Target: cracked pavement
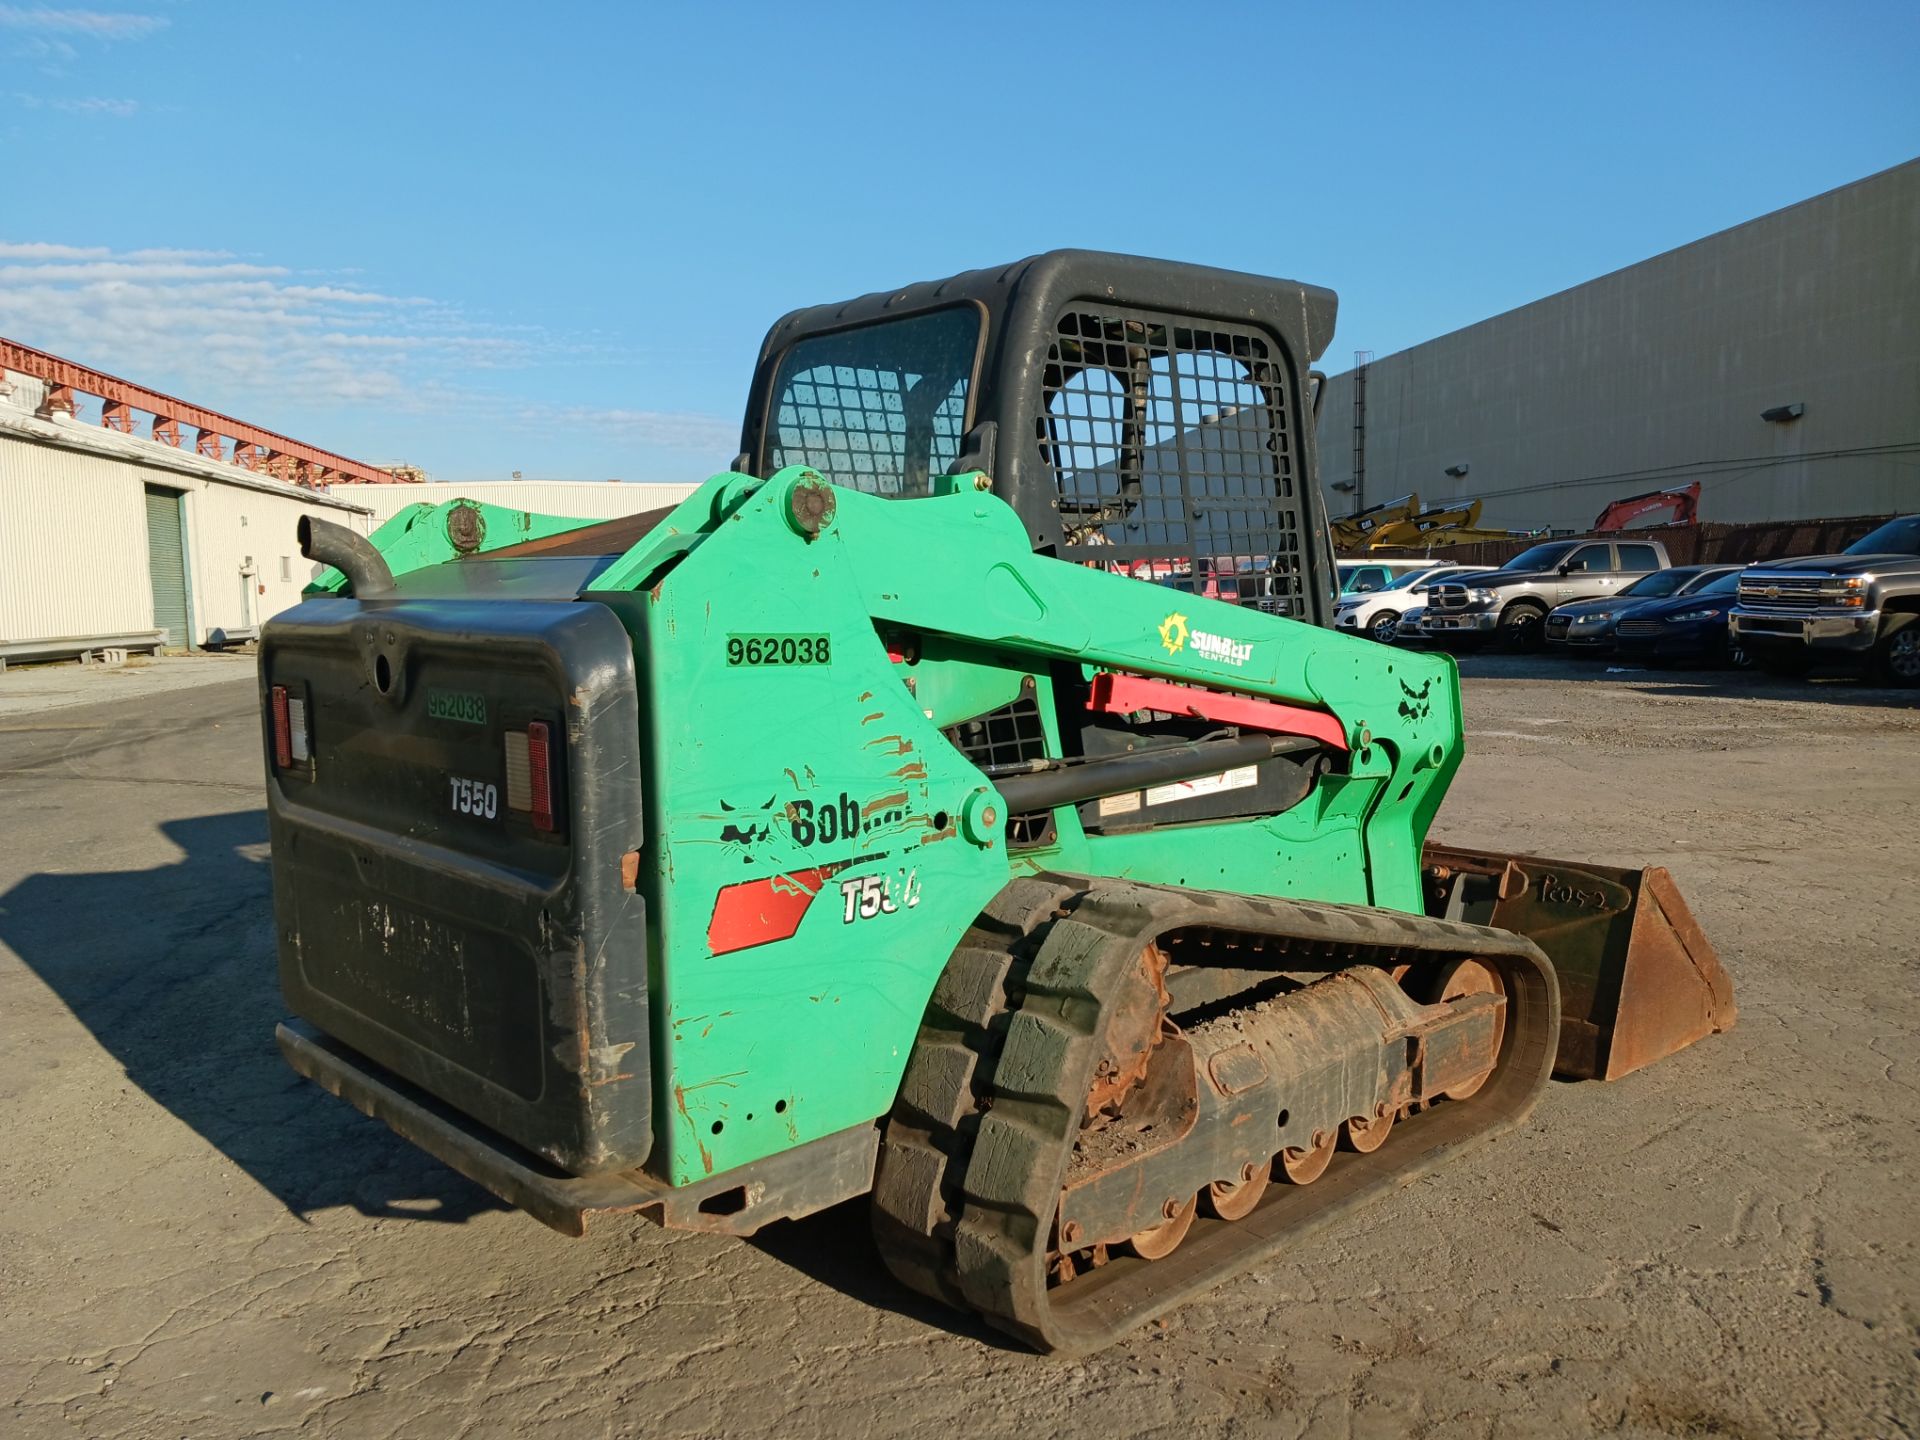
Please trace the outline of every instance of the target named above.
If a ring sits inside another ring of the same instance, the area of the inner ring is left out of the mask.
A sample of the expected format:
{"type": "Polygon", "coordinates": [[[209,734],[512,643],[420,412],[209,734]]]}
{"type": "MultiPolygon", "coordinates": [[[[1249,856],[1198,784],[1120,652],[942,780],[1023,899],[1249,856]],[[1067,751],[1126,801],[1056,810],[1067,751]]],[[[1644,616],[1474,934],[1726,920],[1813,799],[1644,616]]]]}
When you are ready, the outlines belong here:
{"type": "Polygon", "coordinates": [[[1890,692],[1490,658],[1467,662],[1469,757],[1435,832],[1452,843],[1671,868],[1734,978],[1739,1026],[1617,1084],[1552,1085],[1529,1124],[1084,1362],[1039,1360],[896,1286],[877,1261],[858,1204],[735,1242],[613,1218],[572,1242],[513,1212],[282,1066],[271,1033],[282,1011],[275,981],[254,694],[247,680],[62,710],[0,732],[0,1101],[11,1122],[0,1165],[0,1429],[20,1436],[871,1436],[955,1431],[1068,1436],[1913,1436],[1920,1427],[1916,1073],[1920,709],[1890,692]]]}

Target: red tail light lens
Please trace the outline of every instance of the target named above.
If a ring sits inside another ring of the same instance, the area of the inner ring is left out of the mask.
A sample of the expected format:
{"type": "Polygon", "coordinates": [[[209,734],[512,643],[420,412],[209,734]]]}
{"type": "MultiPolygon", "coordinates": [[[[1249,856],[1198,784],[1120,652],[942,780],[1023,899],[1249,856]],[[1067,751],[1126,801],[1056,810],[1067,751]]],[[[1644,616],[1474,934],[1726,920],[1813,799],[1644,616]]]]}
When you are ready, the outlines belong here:
{"type": "Polygon", "coordinates": [[[549,727],[545,722],[530,722],[527,731],[527,750],[530,788],[531,816],[536,829],[551,832],[554,827],[550,762],[549,727]]]}
{"type": "Polygon", "coordinates": [[[271,707],[276,768],[289,768],[292,763],[292,743],[287,688],[275,685],[271,691],[271,707]]]}

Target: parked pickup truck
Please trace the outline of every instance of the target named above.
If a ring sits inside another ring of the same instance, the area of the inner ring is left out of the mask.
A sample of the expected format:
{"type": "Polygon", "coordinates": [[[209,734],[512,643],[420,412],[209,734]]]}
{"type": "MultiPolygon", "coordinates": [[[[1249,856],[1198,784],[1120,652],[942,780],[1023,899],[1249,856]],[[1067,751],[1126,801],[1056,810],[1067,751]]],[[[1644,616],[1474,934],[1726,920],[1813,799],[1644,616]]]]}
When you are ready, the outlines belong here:
{"type": "Polygon", "coordinates": [[[1656,541],[1572,540],[1547,542],[1533,546],[1494,571],[1463,580],[1438,582],[1430,589],[1421,632],[1430,641],[1500,638],[1516,649],[1531,650],[1540,645],[1545,617],[1554,607],[1574,601],[1611,597],[1647,573],[1671,567],[1664,545],[1656,541]]]}
{"type": "Polygon", "coordinates": [[[1822,654],[1866,658],[1886,681],[1903,686],[1920,685],[1920,514],[1888,521],[1839,554],[1769,561],[1743,570],[1729,624],[1732,641],[1764,668],[1777,671],[1803,670],[1822,654]]]}

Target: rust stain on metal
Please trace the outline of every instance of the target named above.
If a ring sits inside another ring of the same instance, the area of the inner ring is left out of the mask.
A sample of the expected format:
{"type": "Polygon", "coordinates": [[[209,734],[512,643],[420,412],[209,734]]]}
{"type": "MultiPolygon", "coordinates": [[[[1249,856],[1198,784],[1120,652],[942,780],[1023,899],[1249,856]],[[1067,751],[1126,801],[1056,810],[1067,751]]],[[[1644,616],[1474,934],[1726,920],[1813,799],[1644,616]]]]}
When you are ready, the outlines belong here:
{"type": "Polygon", "coordinates": [[[861,721],[862,726],[885,718],[885,711],[873,712],[864,716],[861,721]]]}
{"type": "Polygon", "coordinates": [[[863,819],[879,811],[896,808],[903,808],[908,804],[909,796],[905,790],[895,794],[891,794],[877,798],[864,806],[861,813],[863,819]]]}
{"type": "Polygon", "coordinates": [[[903,735],[891,734],[864,741],[864,748],[887,749],[896,755],[903,756],[912,753],[914,747],[912,742],[903,735]]]}
{"type": "Polygon", "coordinates": [[[674,1085],[675,1105],[693,1136],[707,1173],[712,1173],[712,1157],[700,1139],[686,1102],[686,1090],[678,1085],[674,1085]]]}
{"type": "Polygon", "coordinates": [[[894,777],[903,781],[925,780],[928,776],[924,763],[916,761],[909,763],[889,772],[894,777]]]}
{"type": "Polygon", "coordinates": [[[687,1096],[692,1092],[715,1085],[723,1085],[734,1089],[736,1080],[749,1072],[743,1070],[713,1077],[690,1086],[676,1084],[673,1088],[675,1105],[692,1134],[706,1173],[711,1174],[714,1168],[713,1157],[701,1139],[687,1103],[687,1096]]]}
{"type": "Polygon", "coordinates": [[[637,849],[624,853],[621,859],[621,883],[623,888],[629,891],[636,891],[639,877],[640,853],[637,849]]]}
{"type": "Polygon", "coordinates": [[[1105,1114],[1119,1114],[1126,1096],[1147,1077],[1153,1053],[1164,1037],[1163,1019],[1172,1000],[1164,984],[1168,958],[1158,944],[1148,944],[1141,953],[1137,981],[1129,984],[1106,1018],[1101,1053],[1087,1098],[1085,1113],[1090,1117],[1105,1114]]]}

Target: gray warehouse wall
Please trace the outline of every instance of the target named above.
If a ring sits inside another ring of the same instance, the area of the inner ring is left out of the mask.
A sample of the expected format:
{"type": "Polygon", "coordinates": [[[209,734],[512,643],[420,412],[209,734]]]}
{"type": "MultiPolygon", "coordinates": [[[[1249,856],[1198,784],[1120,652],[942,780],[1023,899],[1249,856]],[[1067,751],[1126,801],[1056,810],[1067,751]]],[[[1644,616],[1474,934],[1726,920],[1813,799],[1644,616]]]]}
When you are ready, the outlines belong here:
{"type": "MultiPolygon", "coordinates": [[[[1383,359],[1368,367],[1365,498],[1370,505],[1417,490],[1426,503],[1484,498],[1484,526],[1585,528],[1610,499],[1700,480],[1702,519],[1735,522],[1920,510],[1920,166],[1919,159],[1383,359]],[[1764,422],[1763,409],[1804,403],[1805,415],[1788,423],[1764,422]],[[1446,467],[1465,463],[1468,475],[1449,478],[1446,467]]],[[[1318,425],[1319,452],[1332,515],[1355,509],[1353,492],[1332,488],[1353,478],[1353,373],[1331,378],[1318,425]]]]}

